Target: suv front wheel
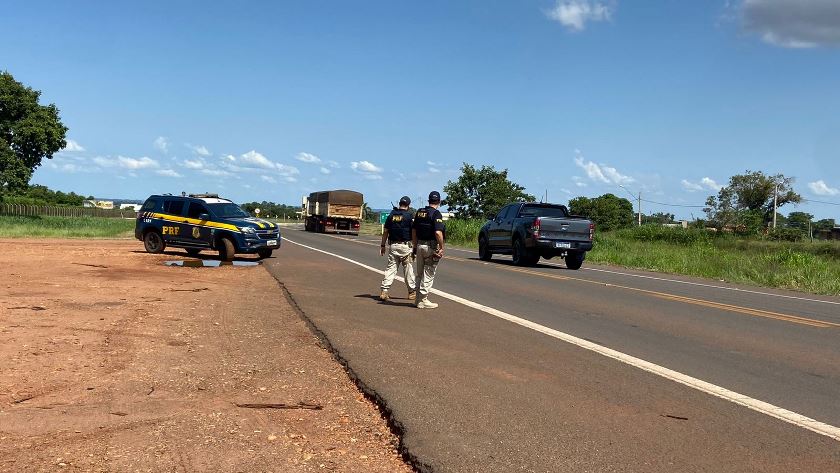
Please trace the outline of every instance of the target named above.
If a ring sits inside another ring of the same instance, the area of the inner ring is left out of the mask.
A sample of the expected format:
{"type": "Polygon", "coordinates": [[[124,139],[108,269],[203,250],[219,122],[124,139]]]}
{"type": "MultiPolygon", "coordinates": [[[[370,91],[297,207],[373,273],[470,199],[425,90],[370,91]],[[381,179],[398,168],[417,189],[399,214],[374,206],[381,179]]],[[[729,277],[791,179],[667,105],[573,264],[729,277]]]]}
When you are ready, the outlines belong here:
{"type": "Polygon", "coordinates": [[[149,253],[156,254],[164,251],[166,247],[166,244],[163,240],[160,234],[156,231],[148,231],[145,235],[143,240],[145,249],[149,253]]]}
{"type": "Polygon", "coordinates": [[[219,256],[222,261],[233,261],[235,254],[235,244],[230,238],[226,237],[222,237],[219,242],[219,256]]]}

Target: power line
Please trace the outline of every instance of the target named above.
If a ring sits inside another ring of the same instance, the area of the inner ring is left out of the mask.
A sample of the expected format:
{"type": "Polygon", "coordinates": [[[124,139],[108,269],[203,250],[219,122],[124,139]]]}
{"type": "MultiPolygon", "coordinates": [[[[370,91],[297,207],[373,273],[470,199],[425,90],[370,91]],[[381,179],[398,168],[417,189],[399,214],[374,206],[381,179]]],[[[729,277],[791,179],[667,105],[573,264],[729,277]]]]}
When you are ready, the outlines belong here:
{"type": "Polygon", "coordinates": [[[834,202],[821,201],[817,200],[805,199],[801,199],[802,202],[815,203],[830,205],[840,206],[840,203],[834,202]]]}
{"type": "Polygon", "coordinates": [[[643,199],[641,200],[644,202],[651,203],[659,205],[674,207],[691,208],[704,208],[707,206],[703,205],[693,205],[673,204],[665,203],[654,201],[643,199]]]}

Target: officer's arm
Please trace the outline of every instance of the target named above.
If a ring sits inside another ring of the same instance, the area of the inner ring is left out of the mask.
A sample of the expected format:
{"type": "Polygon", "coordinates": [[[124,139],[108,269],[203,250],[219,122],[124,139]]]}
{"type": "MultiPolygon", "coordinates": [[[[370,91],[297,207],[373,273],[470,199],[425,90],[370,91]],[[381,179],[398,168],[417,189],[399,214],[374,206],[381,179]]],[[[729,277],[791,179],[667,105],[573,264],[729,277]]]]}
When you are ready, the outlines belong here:
{"type": "Polygon", "coordinates": [[[438,252],[441,256],[443,254],[444,250],[444,239],[443,232],[439,230],[438,229],[435,233],[435,237],[437,242],[438,252]]]}
{"type": "Polygon", "coordinates": [[[417,243],[418,241],[416,229],[412,228],[411,233],[412,245],[416,252],[417,243]]]}
{"type": "Polygon", "coordinates": [[[381,242],[381,246],[383,249],[386,245],[387,240],[388,242],[389,229],[384,227],[381,242]]]}

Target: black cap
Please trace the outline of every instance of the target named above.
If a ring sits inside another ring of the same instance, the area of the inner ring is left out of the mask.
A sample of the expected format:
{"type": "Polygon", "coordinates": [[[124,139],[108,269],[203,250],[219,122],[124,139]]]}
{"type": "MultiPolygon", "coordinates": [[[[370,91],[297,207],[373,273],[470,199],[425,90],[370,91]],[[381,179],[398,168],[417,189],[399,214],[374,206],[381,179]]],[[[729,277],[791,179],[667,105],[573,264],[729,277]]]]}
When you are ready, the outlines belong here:
{"type": "Polygon", "coordinates": [[[433,191],[429,194],[428,201],[431,203],[439,203],[441,199],[440,194],[438,191],[433,191]]]}
{"type": "Polygon", "coordinates": [[[409,206],[411,203],[411,199],[407,196],[402,196],[399,202],[400,207],[401,206],[409,206]]]}

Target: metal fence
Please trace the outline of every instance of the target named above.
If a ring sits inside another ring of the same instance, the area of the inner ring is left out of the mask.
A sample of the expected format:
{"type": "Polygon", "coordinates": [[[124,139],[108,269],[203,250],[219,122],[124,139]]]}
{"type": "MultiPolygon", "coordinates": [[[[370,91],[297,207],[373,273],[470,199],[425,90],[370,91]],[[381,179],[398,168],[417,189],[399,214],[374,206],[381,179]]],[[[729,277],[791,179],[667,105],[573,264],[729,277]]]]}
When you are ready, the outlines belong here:
{"type": "Polygon", "coordinates": [[[136,218],[136,212],[128,209],[123,210],[117,209],[110,210],[97,208],[75,207],[47,206],[15,204],[4,203],[0,205],[0,215],[21,216],[45,216],[68,217],[83,217],[87,216],[92,217],[119,218],[136,218]]]}

